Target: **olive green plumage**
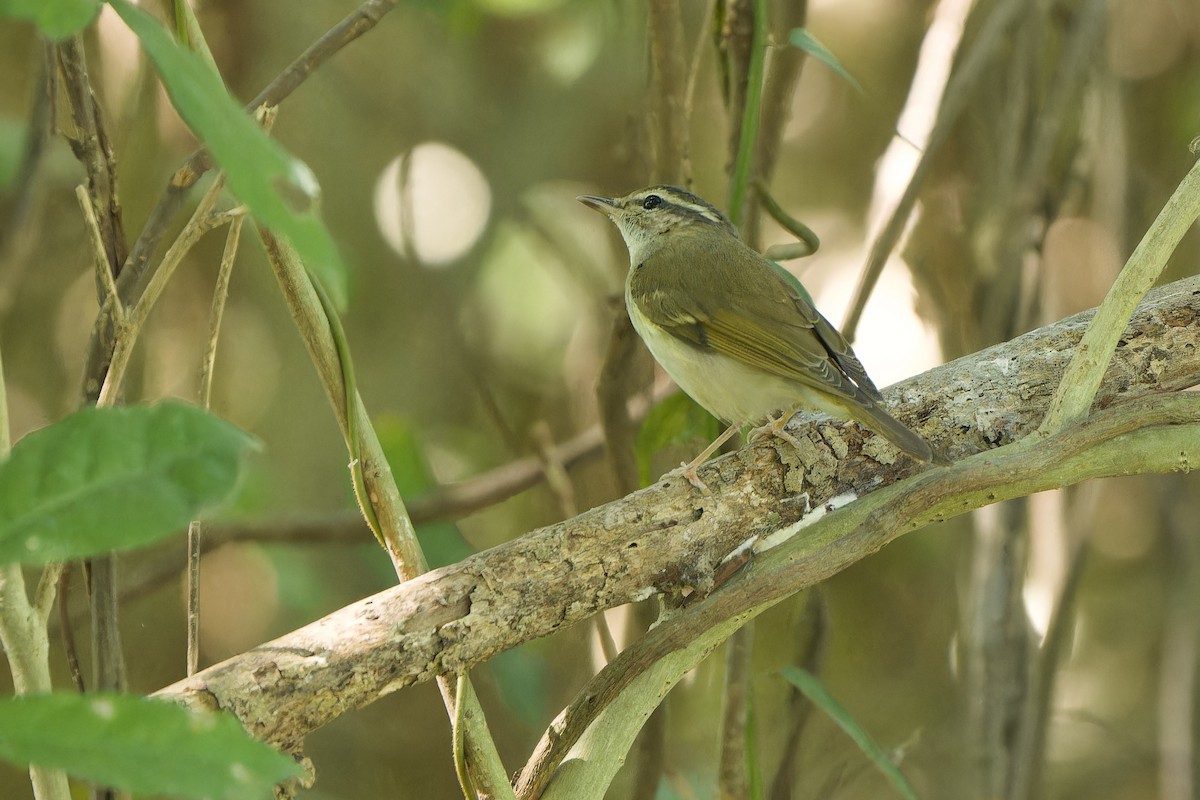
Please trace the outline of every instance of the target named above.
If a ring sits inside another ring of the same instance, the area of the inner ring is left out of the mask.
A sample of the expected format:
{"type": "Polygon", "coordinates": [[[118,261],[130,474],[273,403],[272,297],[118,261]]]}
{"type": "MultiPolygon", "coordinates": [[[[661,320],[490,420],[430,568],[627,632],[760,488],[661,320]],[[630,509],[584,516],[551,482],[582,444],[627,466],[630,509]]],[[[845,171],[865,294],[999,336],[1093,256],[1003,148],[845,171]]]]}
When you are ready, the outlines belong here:
{"type": "Polygon", "coordinates": [[[626,283],[626,303],[632,322],[652,353],[683,390],[714,415],[734,424],[756,421],[778,411],[789,413],[804,407],[855,420],[891,441],[897,448],[919,460],[941,462],[927,442],[881,408],[882,397],[846,340],[764,257],[743,243],[729,221],[707,202],[677,187],[655,186],[615,199],[584,196],[578,199],[609,216],[619,228],[631,254],[631,264],[626,283]]]}

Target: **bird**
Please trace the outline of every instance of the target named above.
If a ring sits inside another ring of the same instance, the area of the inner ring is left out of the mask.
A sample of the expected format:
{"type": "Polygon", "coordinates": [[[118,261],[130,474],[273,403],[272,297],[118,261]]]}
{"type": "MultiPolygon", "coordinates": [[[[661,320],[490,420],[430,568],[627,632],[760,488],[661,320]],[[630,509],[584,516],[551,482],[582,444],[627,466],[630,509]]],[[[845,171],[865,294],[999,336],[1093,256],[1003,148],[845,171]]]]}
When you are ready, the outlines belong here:
{"type": "Polygon", "coordinates": [[[736,227],[716,207],[692,193],[676,186],[658,185],[613,198],[582,194],[577,200],[608,217],[616,225],[628,249],[631,263],[625,282],[625,304],[633,326],[655,359],[684,392],[710,413],[730,425],[726,432],[685,468],[683,474],[696,488],[707,491],[695,471],[740,426],[763,420],[770,421],[769,432],[795,443],[783,427],[797,411],[809,409],[861,423],[919,462],[949,463],[923,438],[890,415],[882,405],[882,397],[848,342],[777,265],[743,242],[736,227]]]}

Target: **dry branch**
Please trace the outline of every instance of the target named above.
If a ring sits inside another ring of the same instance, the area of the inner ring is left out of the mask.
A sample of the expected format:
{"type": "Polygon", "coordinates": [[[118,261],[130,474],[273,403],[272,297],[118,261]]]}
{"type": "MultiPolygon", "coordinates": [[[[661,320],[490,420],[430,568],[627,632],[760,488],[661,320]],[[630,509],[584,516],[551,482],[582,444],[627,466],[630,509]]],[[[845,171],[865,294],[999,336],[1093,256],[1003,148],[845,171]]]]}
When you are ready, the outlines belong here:
{"type": "MultiPolygon", "coordinates": [[[[710,589],[721,560],[749,539],[767,536],[799,521],[808,509],[849,493],[861,497],[921,470],[882,441],[852,425],[827,421],[801,426],[799,452],[772,440],[707,464],[702,475],[714,495],[701,497],[684,481],[669,477],[646,489],[357,602],[307,626],[161,690],[158,694],[190,705],[223,708],[235,713],[254,735],[285,747],[296,746],[309,731],[390,691],[467,668],[526,641],[549,634],[602,610],[660,593],[678,597],[710,589]]],[[[898,416],[955,458],[1010,443],[1036,428],[1064,368],[1093,314],[1086,312],[915,377],[887,392],[898,416]]],[[[1186,388],[1200,381],[1200,280],[1178,282],[1151,293],[1131,321],[1097,397],[1095,408],[1106,408],[1122,400],[1186,388]]],[[[842,567],[880,546],[857,540],[839,545],[860,548],[838,560],[842,567]]]]}

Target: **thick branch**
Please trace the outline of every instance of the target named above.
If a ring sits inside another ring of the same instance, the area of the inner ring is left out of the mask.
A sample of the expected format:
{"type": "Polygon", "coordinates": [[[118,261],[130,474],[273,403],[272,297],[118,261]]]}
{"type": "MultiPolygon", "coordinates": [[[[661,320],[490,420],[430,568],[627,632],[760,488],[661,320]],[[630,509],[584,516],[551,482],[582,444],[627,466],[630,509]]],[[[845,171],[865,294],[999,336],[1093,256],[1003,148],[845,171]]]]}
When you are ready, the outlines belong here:
{"type": "MultiPolygon", "coordinates": [[[[714,461],[701,470],[713,496],[700,496],[683,480],[670,477],[642,491],[357,602],[310,625],[164,689],[160,694],[191,705],[224,707],[236,714],[254,735],[285,746],[296,743],[309,731],[390,691],[467,668],[530,639],[544,636],[597,612],[660,592],[680,596],[712,588],[714,572],[728,555],[749,540],[785,529],[836,497],[868,495],[924,468],[898,456],[888,444],[853,425],[826,421],[799,429],[800,451],[773,440],[714,461]]],[[[1089,311],[931,371],[893,388],[888,394],[898,415],[941,448],[957,457],[1016,441],[1039,425],[1049,397],[1092,315],[1089,311]]],[[[1200,279],[1190,279],[1152,292],[1134,317],[1096,398],[1099,409],[1138,396],[1186,388],[1200,381],[1200,279]]],[[[878,548],[880,543],[855,538],[838,546],[852,548],[842,567],[878,548]]]]}
{"type": "Polygon", "coordinates": [[[545,798],[581,800],[600,796],[587,788],[607,785],[643,715],[656,706],[670,687],[737,629],[784,598],[826,579],[909,531],[996,502],[1097,477],[1187,470],[1200,460],[1200,396],[1190,393],[1157,397],[1144,395],[1101,411],[1080,424],[1042,441],[1027,439],[1010,447],[982,454],[947,469],[933,469],[863,497],[845,496],[821,508],[825,511],[778,530],[770,539],[753,541],[758,557],[717,592],[660,623],[606,666],[552,723],[516,783],[519,798],[537,798],[550,782],[545,798]]]}

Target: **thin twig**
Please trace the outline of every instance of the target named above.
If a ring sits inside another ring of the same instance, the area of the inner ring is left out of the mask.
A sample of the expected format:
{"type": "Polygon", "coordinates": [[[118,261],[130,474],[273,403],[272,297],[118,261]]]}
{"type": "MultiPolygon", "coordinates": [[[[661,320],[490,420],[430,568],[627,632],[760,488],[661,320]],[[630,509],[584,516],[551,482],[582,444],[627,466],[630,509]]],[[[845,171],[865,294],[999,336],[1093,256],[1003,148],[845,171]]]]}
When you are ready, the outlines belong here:
{"type": "Polygon", "coordinates": [[[164,256],[145,289],[132,308],[117,327],[117,342],[97,402],[101,406],[114,404],[122,386],[133,348],[153,307],[183,258],[203,235],[230,218],[211,213],[223,189],[224,183],[223,176],[219,176],[205,194],[189,221],[164,256]]]}
{"type": "Polygon", "coordinates": [[[629,400],[636,392],[640,374],[644,373],[648,360],[648,353],[640,342],[623,306],[613,317],[611,332],[596,390],[603,434],[619,491],[626,495],[640,484],[634,447],[634,424],[628,413],[629,400]]]}
{"type": "Polygon", "coordinates": [[[648,34],[653,75],[654,106],[652,118],[652,131],[655,144],[655,182],[686,183],[689,176],[683,170],[690,147],[688,133],[689,117],[684,114],[686,91],[686,78],[684,74],[683,33],[680,3],[676,0],[650,0],[648,7],[648,34]]]}
{"type": "Polygon", "coordinates": [[[70,577],[71,573],[69,569],[62,571],[58,584],[57,601],[59,630],[65,656],[72,684],[78,692],[83,693],[86,689],[75,641],[71,616],[69,609],[70,577]]]}
{"type": "Polygon", "coordinates": [[[742,227],[746,219],[748,193],[754,167],[753,160],[759,128],[763,86],[764,65],[766,52],[767,6],[766,0],[753,0],[753,28],[751,40],[745,90],[743,94],[744,104],[740,109],[735,107],[733,113],[740,113],[741,121],[737,148],[730,183],[728,210],[729,219],[735,226],[742,227]]]}
{"type": "Polygon", "coordinates": [[[1011,27],[1020,21],[1031,0],[1002,0],[992,10],[981,31],[948,83],[936,122],[909,182],[891,215],[872,245],[868,259],[850,305],[842,331],[847,340],[853,340],[865,306],[893,249],[903,232],[921,189],[935,159],[974,92],[978,82],[985,74],[993,56],[1004,42],[1011,27]]]}
{"type": "Polygon", "coordinates": [[[747,771],[747,727],[749,720],[749,709],[754,637],[754,626],[752,621],[734,633],[726,642],[726,669],[723,687],[720,738],[720,750],[717,780],[719,798],[740,798],[748,796],[749,778],[747,771]]]}
{"type": "MultiPolygon", "coordinates": [[[[209,321],[209,332],[205,352],[202,360],[198,393],[200,406],[206,410],[211,407],[211,394],[217,349],[232,270],[236,256],[244,215],[233,219],[227,234],[214,289],[209,321]]],[[[194,675],[198,668],[200,647],[199,642],[200,616],[200,565],[204,527],[200,520],[193,520],[189,525],[187,535],[187,600],[186,631],[187,637],[186,674],[194,675]]]]}
{"type": "Polygon", "coordinates": [[[565,466],[558,456],[558,451],[553,442],[548,424],[543,420],[539,420],[532,428],[531,434],[537,450],[537,456],[541,464],[548,488],[556,500],[562,517],[567,518],[576,516],[578,512],[575,489],[565,466]]]}
{"type": "MultiPolygon", "coordinates": [[[[142,293],[153,255],[191,189],[212,166],[211,155],[205,147],[191,155],[172,175],[162,195],[148,216],[147,221],[120,269],[118,284],[122,299],[128,304],[133,304],[142,293]]],[[[263,106],[277,107],[318,68],[344,47],[374,27],[383,16],[398,5],[399,0],[368,0],[344,18],[309,47],[286,68],[245,107],[251,114],[263,106]]],[[[86,361],[84,384],[86,395],[95,398],[104,382],[114,344],[112,326],[104,317],[97,320],[86,361]]]]}
{"type": "MultiPolygon", "coordinates": [[[[774,171],[785,126],[791,114],[795,92],[807,54],[803,49],[791,45],[785,40],[791,30],[806,25],[808,5],[807,0],[794,0],[774,6],[779,17],[773,25],[774,30],[783,34],[784,42],[771,47],[763,81],[759,130],[752,161],[755,184],[764,186],[774,171]]],[[[761,192],[749,193],[746,221],[743,231],[746,241],[757,249],[761,246],[761,216],[756,211],[758,203],[764,196],[761,192]]]]}
{"type": "MultiPolygon", "coordinates": [[[[707,51],[711,32],[708,26],[714,16],[717,0],[708,0],[696,40],[691,49],[692,55],[687,75],[682,107],[680,113],[685,125],[689,125],[692,119],[697,82],[702,63],[703,54],[707,51]]],[[[690,185],[692,174],[692,164],[689,138],[684,143],[684,148],[681,154],[680,170],[685,186],[690,185]]]]}
{"type": "MultiPolygon", "coordinates": [[[[56,45],[55,49],[64,78],[65,94],[75,128],[74,135],[67,137],[77,158],[85,168],[90,205],[95,210],[104,246],[106,269],[112,277],[118,275],[127,253],[127,248],[118,193],[116,161],[100,107],[96,102],[90,79],[81,35],[76,35],[56,45]]],[[[91,588],[93,670],[97,690],[122,690],[125,683],[125,668],[118,614],[119,610],[115,555],[101,555],[88,562],[91,588]]],[[[100,381],[88,382],[85,377],[83,400],[85,405],[94,402],[101,388],[100,381]]],[[[108,331],[115,321],[104,310],[106,303],[101,298],[101,317],[108,331]]]]}
{"type": "Polygon", "coordinates": [[[118,194],[116,163],[109,141],[102,114],[91,85],[81,36],[77,35],[58,44],[59,63],[65,76],[66,95],[78,135],[69,139],[76,156],[83,163],[88,179],[88,192],[99,221],[110,271],[114,277],[119,274],[127,253],[121,210],[118,194]]]}
{"type": "Polygon", "coordinates": [[[121,302],[105,251],[105,245],[89,195],[85,187],[81,185],[76,187],[76,195],[91,242],[98,282],[102,289],[101,314],[110,309],[119,323],[125,319],[125,310],[121,302]]]}

